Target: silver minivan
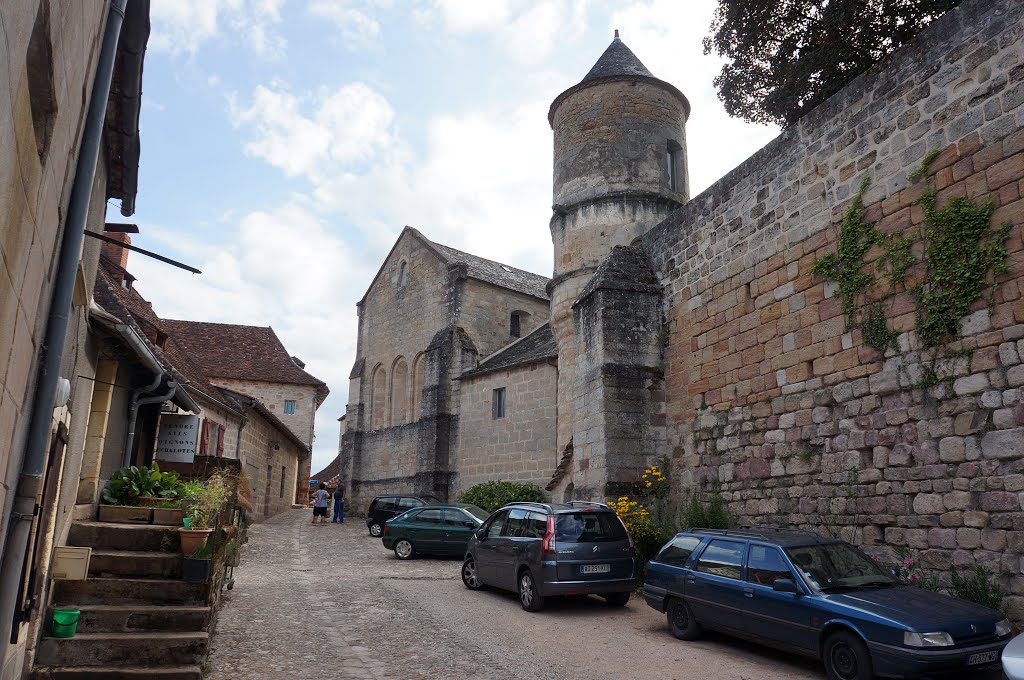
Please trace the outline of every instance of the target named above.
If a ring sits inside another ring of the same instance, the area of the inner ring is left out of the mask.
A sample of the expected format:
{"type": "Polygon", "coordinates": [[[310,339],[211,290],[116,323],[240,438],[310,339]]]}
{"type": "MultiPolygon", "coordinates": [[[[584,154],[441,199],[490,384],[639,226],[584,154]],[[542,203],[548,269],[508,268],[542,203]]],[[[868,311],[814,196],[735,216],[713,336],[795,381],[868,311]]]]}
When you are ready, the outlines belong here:
{"type": "Polygon", "coordinates": [[[517,592],[523,609],[532,612],[542,609],[547,597],[598,594],[613,606],[625,606],[637,585],[637,565],[635,547],[622,521],[608,506],[599,503],[576,501],[563,504],[529,503],[511,503],[494,512],[470,539],[462,569],[462,578],[467,589],[476,590],[489,586],[517,592]]]}

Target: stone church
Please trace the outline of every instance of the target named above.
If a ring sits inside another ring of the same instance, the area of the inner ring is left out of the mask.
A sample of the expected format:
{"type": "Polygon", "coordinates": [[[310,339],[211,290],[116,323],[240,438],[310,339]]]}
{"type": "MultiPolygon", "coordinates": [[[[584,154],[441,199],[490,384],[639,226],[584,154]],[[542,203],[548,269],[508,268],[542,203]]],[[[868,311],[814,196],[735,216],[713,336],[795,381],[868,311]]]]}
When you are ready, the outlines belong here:
{"type": "Polygon", "coordinates": [[[1000,577],[1016,620],[1024,620],[1024,142],[1024,5],[1016,0],[966,0],[922,30],[914,40],[855,79],[695,198],[689,197],[685,129],[690,107],[678,89],[656,77],[616,38],[585,77],[555,98],[548,112],[554,139],[552,238],[554,261],[550,280],[450,249],[406,228],[360,304],[359,344],[341,444],[342,473],[358,509],[376,492],[419,491],[450,498],[477,481],[500,479],[532,481],[548,489],[552,499],[604,499],[633,491],[644,467],[667,455],[674,493],[714,486],[742,522],[813,526],[861,545],[909,548],[924,567],[945,572],[983,566],[1000,577]],[[955,240],[965,262],[1000,243],[1002,265],[982,272],[981,293],[944,317],[944,337],[927,340],[917,327],[930,313],[917,285],[927,283],[930,293],[950,292],[924,234],[941,234],[945,206],[983,211],[989,234],[955,240]],[[864,249],[858,271],[868,279],[864,293],[845,305],[841,285],[816,272],[815,264],[836,251],[845,214],[857,208],[878,233],[903,236],[911,262],[901,278],[885,275],[882,247],[864,249]],[[862,331],[866,311],[873,315],[871,334],[862,331]]]}
{"type": "Polygon", "coordinates": [[[641,469],[664,447],[659,347],[634,342],[642,336],[657,335],[661,326],[657,295],[641,310],[630,303],[611,319],[592,315],[595,305],[617,297],[617,291],[643,292],[658,289],[647,267],[616,247],[630,244],[688,200],[685,125],[690,105],[679,89],[653,76],[617,35],[585,78],[556,97],[548,113],[554,136],[554,204],[550,227],[554,248],[554,272],[550,279],[437,244],[409,226],[403,231],[359,304],[359,339],[340,451],[343,474],[356,505],[378,493],[405,491],[452,497],[472,484],[497,479],[535,482],[560,497],[603,497],[617,481],[635,481],[641,469]],[[653,312],[653,323],[628,317],[653,312]],[[640,422],[655,427],[638,439],[640,422]],[[651,326],[636,333],[635,322],[651,326]]]}

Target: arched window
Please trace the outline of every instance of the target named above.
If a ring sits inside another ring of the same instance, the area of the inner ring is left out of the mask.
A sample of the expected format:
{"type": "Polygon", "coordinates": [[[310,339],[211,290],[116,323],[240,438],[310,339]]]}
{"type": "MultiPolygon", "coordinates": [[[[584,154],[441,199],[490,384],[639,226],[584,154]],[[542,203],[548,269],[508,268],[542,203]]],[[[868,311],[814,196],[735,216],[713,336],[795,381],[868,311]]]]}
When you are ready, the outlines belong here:
{"type": "Polygon", "coordinates": [[[392,370],[391,393],[391,417],[390,422],[392,426],[408,423],[409,381],[409,371],[407,362],[401,356],[395,363],[392,370]]]}
{"type": "Polygon", "coordinates": [[[407,286],[408,280],[408,264],[403,261],[400,266],[399,277],[399,288],[403,289],[407,286]]]}
{"type": "Polygon", "coordinates": [[[387,379],[386,372],[382,365],[378,365],[374,370],[372,375],[371,390],[371,412],[370,423],[371,429],[380,429],[386,426],[386,411],[387,379]]]}
{"type": "Polygon", "coordinates": [[[413,373],[413,382],[412,403],[411,420],[416,421],[421,417],[422,403],[422,392],[424,387],[425,377],[425,354],[421,353],[415,358],[413,373]]]}

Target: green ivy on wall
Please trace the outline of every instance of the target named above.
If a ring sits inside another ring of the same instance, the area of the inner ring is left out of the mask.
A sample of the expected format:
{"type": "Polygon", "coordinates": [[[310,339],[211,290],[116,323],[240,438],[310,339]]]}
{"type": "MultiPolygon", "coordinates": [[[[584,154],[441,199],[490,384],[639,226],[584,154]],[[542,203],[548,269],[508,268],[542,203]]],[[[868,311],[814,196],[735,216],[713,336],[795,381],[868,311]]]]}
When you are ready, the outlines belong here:
{"type": "MultiPolygon", "coordinates": [[[[953,198],[941,210],[936,207],[936,192],[932,187],[915,202],[924,210],[924,222],[917,239],[902,233],[885,234],[865,220],[864,194],[871,184],[866,176],[840,225],[837,251],[814,261],[813,273],[836,283],[848,330],[860,329],[866,344],[881,352],[898,349],[896,332],[890,326],[886,314],[886,303],[905,289],[914,299],[918,334],[924,348],[933,348],[959,338],[961,318],[969,313],[971,305],[988,291],[992,303],[998,277],[1008,273],[1006,244],[1011,226],[1007,222],[994,229],[989,223],[995,208],[991,201],[979,204],[962,197],[953,198]],[[918,261],[913,252],[914,243],[923,242],[924,283],[906,289],[906,274],[918,261]],[[883,249],[873,268],[866,261],[866,255],[875,245],[883,249]],[[887,285],[883,286],[876,277],[876,272],[881,274],[887,285]]],[[[909,178],[915,182],[923,178],[938,152],[932,152],[909,178]]]]}

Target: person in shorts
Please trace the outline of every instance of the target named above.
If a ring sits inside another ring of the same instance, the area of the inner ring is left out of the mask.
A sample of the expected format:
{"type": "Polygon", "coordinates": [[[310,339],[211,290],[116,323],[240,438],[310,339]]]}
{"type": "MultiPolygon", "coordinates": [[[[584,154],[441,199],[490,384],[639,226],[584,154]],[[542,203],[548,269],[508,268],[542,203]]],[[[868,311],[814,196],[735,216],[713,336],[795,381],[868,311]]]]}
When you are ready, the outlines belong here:
{"type": "Polygon", "coordinates": [[[326,489],[326,484],[321,482],[317,491],[314,496],[313,505],[313,516],[312,523],[316,524],[319,518],[321,524],[327,523],[327,514],[330,496],[326,489]]]}

